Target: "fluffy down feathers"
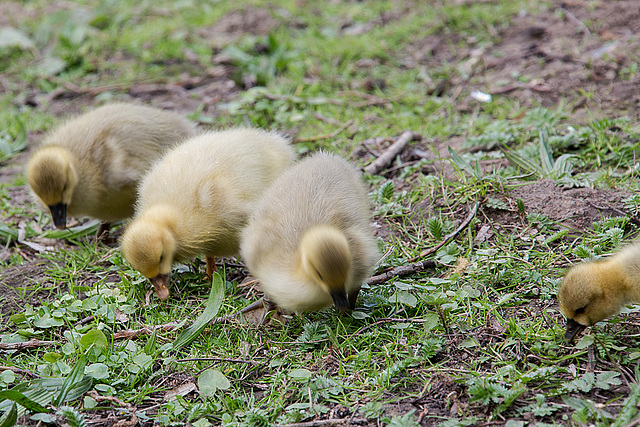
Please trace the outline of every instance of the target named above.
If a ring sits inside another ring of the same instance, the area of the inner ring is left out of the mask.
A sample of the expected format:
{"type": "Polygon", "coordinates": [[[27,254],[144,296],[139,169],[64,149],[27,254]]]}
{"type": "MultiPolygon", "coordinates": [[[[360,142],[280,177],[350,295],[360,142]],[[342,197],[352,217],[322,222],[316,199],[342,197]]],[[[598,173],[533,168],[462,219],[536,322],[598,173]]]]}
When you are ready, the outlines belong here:
{"type": "Polygon", "coordinates": [[[251,273],[260,281],[270,302],[289,312],[300,312],[320,309],[332,304],[342,311],[348,307],[353,307],[362,282],[370,272],[379,256],[375,239],[371,229],[368,197],[359,173],[354,167],[338,156],[321,152],[303,160],[280,176],[265,194],[243,233],[241,252],[251,273]]]}
{"type": "Polygon", "coordinates": [[[618,313],[625,304],[640,302],[640,245],[632,245],[625,248],[615,255],[604,260],[579,264],[571,268],[565,276],[559,288],[558,297],[561,310],[568,319],[566,337],[567,341],[571,341],[583,329],[618,313]]]}
{"type": "Polygon", "coordinates": [[[286,139],[276,134],[253,129],[236,129],[219,132],[210,132],[190,139],[172,150],[152,168],[141,184],[135,218],[125,231],[121,241],[123,253],[132,266],[154,282],[158,296],[167,298],[168,275],[174,261],[184,261],[200,255],[209,257],[234,255],[239,251],[241,229],[245,225],[258,199],[277,176],[293,162],[295,156],[293,148],[286,139]]]}
{"type": "Polygon", "coordinates": [[[51,132],[27,162],[27,180],[35,195],[51,210],[56,227],[63,228],[66,224],[66,215],[85,215],[109,222],[126,218],[133,214],[137,186],[141,178],[153,163],[169,148],[184,139],[194,134],[195,129],[193,124],[176,114],[150,107],[121,103],[104,106],[70,120],[51,132]]]}

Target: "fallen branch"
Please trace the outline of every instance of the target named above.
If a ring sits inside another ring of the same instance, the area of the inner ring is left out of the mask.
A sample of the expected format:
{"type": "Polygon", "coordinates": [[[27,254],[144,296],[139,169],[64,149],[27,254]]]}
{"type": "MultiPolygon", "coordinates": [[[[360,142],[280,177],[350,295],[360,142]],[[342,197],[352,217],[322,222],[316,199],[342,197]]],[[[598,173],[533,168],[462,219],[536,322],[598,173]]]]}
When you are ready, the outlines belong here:
{"type": "Polygon", "coordinates": [[[371,175],[377,174],[378,173],[389,165],[393,160],[405,147],[409,141],[420,139],[422,135],[409,131],[405,131],[384,153],[370,164],[365,167],[364,170],[371,175]]]}
{"type": "Polygon", "coordinates": [[[0,371],[11,371],[17,374],[20,374],[25,376],[29,376],[33,378],[40,378],[40,376],[34,373],[27,370],[22,369],[14,367],[6,366],[0,366],[0,371]]]}
{"type": "MultiPolygon", "coordinates": [[[[467,218],[461,224],[458,228],[448,235],[439,243],[435,246],[431,248],[423,250],[420,254],[420,257],[423,258],[432,254],[448,243],[460,233],[464,229],[471,223],[472,219],[476,216],[479,206],[479,202],[474,205],[467,218]]],[[[417,259],[416,256],[409,261],[413,261],[417,259]]]]}
{"type": "Polygon", "coordinates": [[[391,270],[381,274],[367,278],[365,281],[368,285],[377,285],[397,277],[402,277],[410,275],[429,269],[434,269],[436,265],[435,261],[431,260],[426,260],[409,265],[401,266],[394,268],[391,270]]]}
{"type": "Polygon", "coordinates": [[[629,214],[622,210],[610,205],[603,206],[597,205],[591,202],[592,201],[587,201],[588,204],[594,208],[600,210],[610,210],[615,213],[621,216],[628,216],[630,221],[636,225],[640,225],[640,219],[639,219],[635,216],[631,214],[629,214]]]}
{"type": "Polygon", "coordinates": [[[235,363],[241,363],[255,365],[261,365],[262,363],[253,360],[233,359],[217,357],[201,357],[197,358],[188,358],[175,360],[175,362],[203,361],[215,361],[235,363]]]}
{"type": "Polygon", "coordinates": [[[46,346],[50,346],[59,345],[59,343],[55,341],[42,341],[37,339],[33,339],[28,341],[15,343],[0,343],[0,350],[20,350],[36,348],[46,346]]]}
{"type": "Polygon", "coordinates": [[[298,138],[294,139],[293,143],[307,142],[311,142],[326,139],[330,139],[335,137],[354,123],[354,120],[349,120],[333,132],[329,134],[325,134],[312,137],[302,138],[298,138]]]}
{"type": "Polygon", "coordinates": [[[315,427],[337,425],[341,425],[346,423],[350,421],[354,423],[359,425],[368,421],[365,419],[356,419],[345,418],[341,419],[335,419],[317,420],[306,422],[286,424],[284,425],[280,424],[279,427],[315,427]]]}

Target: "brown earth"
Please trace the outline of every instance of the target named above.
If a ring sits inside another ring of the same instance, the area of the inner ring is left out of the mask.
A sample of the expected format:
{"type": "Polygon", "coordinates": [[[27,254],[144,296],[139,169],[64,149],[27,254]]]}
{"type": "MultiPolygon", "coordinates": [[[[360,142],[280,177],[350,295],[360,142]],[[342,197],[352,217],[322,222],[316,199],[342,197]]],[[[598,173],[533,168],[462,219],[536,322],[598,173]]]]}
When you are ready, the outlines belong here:
{"type": "MultiPolygon", "coordinates": [[[[461,110],[472,110],[474,101],[461,95],[476,89],[519,101],[522,106],[540,105],[555,108],[562,98],[569,101],[564,110],[580,122],[599,116],[614,117],[627,114],[639,119],[640,74],[627,72],[640,53],[640,11],[637,0],[605,1],[568,0],[552,2],[550,9],[540,14],[516,16],[505,29],[496,30],[496,43],[479,47],[471,36],[464,41],[460,35],[448,33],[446,29],[414,43],[406,51],[397,53],[407,67],[465,63],[472,75],[483,75],[480,84],[457,78],[435,83],[431,91],[456,98],[455,107],[461,110]]],[[[522,200],[526,214],[541,213],[553,220],[558,228],[566,227],[581,234],[594,222],[606,217],[619,215],[623,207],[621,201],[630,194],[620,190],[558,187],[554,182],[544,180],[520,186],[492,196],[505,202],[509,210],[480,206],[476,228],[486,223],[511,232],[524,230],[529,224],[516,208],[516,199],[522,200]]],[[[217,63],[204,71],[193,64],[171,64],[176,76],[170,83],[143,83],[118,89],[133,100],[179,111],[190,112],[204,104],[204,114],[217,115],[216,104],[234,99],[241,92],[231,78],[232,68],[219,57],[217,63]]],[[[484,416],[489,410],[467,403],[464,387],[445,374],[430,375],[424,390],[409,390],[418,398],[384,406],[387,415],[403,414],[414,409],[423,426],[437,425],[443,418],[462,414],[484,416]]],[[[49,295],[45,287],[31,286],[36,283],[48,283],[47,272],[52,266],[48,261],[42,261],[34,250],[21,244],[0,251],[0,257],[7,257],[13,251],[21,251],[34,261],[0,271],[0,299],[3,317],[20,310],[25,301],[34,304],[49,295]]],[[[214,49],[244,34],[265,34],[284,22],[265,9],[250,8],[243,11],[231,12],[214,25],[200,30],[200,35],[209,39],[214,49]]],[[[40,107],[61,117],[77,113],[94,103],[100,89],[90,91],[71,86],[45,94],[37,88],[24,86],[19,92],[14,103],[40,107]]],[[[449,369],[455,370],[470,355],[456,347],[466,334],[452,332],[445,343],[449,369]]],[[[22,15],[36,13],[12,2],[0,4],[0,27],[17,23],[22,15]]],[[[504,340],[504,334],[488,321],[487,326],[473,332],[481,342],[504,340]]],[[[0,182],[10,182],[21,170],[24,154],[0,169],[0,182]]],[[[424,141],[401,154],[401,162],[415,162],[430,155],[424,141]]],[[[125,419],[120,412],[103,412],[86,417],[98,425],[112,425],[125,419]]],[[[395,17],[383,16],[374,22],[355,26],[345,23],[344,32],[366,31],[395,17]]],[[[10,191],[11,203],[19,206],[28,200],[28,190],[21,188],[10,191]]],[[[171,374],[172,388],[194,381],[193,377],[171,374]]],[[[446,155],[446,147],[452,144],[459,147],[461,142],[458,138],[435,143],[441,154],[446,155]]],[[[554,302],[532,303],[530,310],[542,315],[554,302]]],[[[450,212],[459,224],[466,216],[467,209],[463,205],[450,212]]],[[[349,410],[335,405],[333,418],[351,417],[349,410]]],[[[396,232],[383,221],[378,221],[382,238],[396,232]]],[[[352,154],[364,161],[372,157],[363,149],[352,154]]],[[[420,375],[425,370],[421,367],[408,367],[407,374],[420,375]]],[[[428,200],[418,207],[424,212],[431,212],[433,208],[428,200]]],[[[447,173],[429,166],[417,173],[447,173]]],[[[41,135],[29,134],[29,142],[35,141],[41,135]]],[[[60,2],[54,2],[51,7],[66,7],[60,2]]],[[[409,8],[400,8],[398,13],[409,13],[409,8]]],[[[607,402],[605,395],[593,401],[607,402]]],[[[331,370],[331,360],[323,369],[331,370]]],[[[82,277],[88,283],[96,278],[82,277]]],[[[365,421],[357,425],[372,425],[365,421]]],[[[484,425],[499,425],[498,421],[484,425]]]]}

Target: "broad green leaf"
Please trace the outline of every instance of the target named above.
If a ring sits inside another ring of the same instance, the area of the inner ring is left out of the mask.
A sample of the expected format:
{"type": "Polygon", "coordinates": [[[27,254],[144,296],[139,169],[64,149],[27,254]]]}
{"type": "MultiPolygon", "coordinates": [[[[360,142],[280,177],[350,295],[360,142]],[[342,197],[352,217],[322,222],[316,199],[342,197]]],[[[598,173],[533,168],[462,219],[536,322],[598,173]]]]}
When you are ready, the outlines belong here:
{"type": "Polygon", "coordinates": [[[401,303],[407,305],[411,307],[415,307],[417,303],[417,298],[409,292],[403,291],[396,291],[389,299],[390,302],[395,303],[401,303]]]}
{"type": "Polygon", "coordinates": [[[224,297],[224,281],[221,275],[214,272],[211,291],[204,311],[189,328],[185,329],[175,340],[173,344],[173,350],[177,350],[192,342],[218,313],[224,297]]]}
{"type": "Polygon", "coordinates": [[[308,370],[303,368],[299,368],[293,370],[289,372],[289,376],[295,380],[302,381],[304,381],[310,379],[312,375],[311,371],[308,370]]]}
{"type": "Polygon", "coordinates": [[[18,418],[18,414],[16,402],[12,402],[8,411],[4,413],[0,419],[0,427],[10,427],[15,425],[18,418]]]}
{"type": "Polygon", "coordinates": [[[218,370],[212,369],[207,369],[199,375],[197,382],[200,393],[206,396],[212,396],[218,389],[225,390],[230,387],[230,383],[228,379],[218,370]]]}
{"type": "Polygon", "coordinates": [[[358,320],[364,319],[370,317],[368,314],[360,311],[353,311],[351,314],[354,319],[360,319],[358,320]]]}
{"type": "Polygon", "coordinates": [[[595,339],[593,335],[586,335],[581,338],[577,344],[576,343],[575,349],[580,350],[588,347],[594,343],[595,339]]]}
{"type": "Polygon", "coordinates": [[[143,369],[147,369],[151,366],[153,362],[153,358],[146,354],[143,353],[135,355],[132,359],[132,362],[139,366],[143,369]]]}
{"type": "Polygon", "coordinates": [[[431,312],[427,312],[424,316],[424,320],[427,320],[422,325],[425,331],[429,331],[438,326],[440,319],[437,313],[430,311],[431,312]]]}
{"type": "Polygon", "coordinates": [[[18,324],[26,322],[26,317],[24,313],[18,313],[10,316],[10,321],[16,324],[18,324]]]}
{"type": "Polygon", "coordinates": [[[19,404],[24,407],[28,410],[35,413],[46,412],[52,412],[50,410],[26,396],[22,392],[15,390],[5,390],[0,392],[0,400],[4,400],[6,399],[19,404]]]}
{"type": "Polygon", "coordinates": [[[96,329],[92,329],[82,336],[79,341],[82,347],[86,349],[93,346],[100,348],[105,348],[107,345],[107,339],[105,335],[102,331],[96,329]]]}
{"type": "Polygon", "coordinates": [[[609,390],[612,386],[616,386],[621,384],[621,380],[618,378],[620,374],[618,372],[606,371],[597,375],[595,385],[599,388],[605,390],[609,390]]]}
{"type": "Polygon", "coordinates": [[[109,377],[109,370],[106,364],[100,363],[94,363],[85,367],[85,374],[90,376],[96,380],[105,379],[109,377]]]}
{"type": "Polygon", "coordinates": [[[5,370],[0,373],[0,381],[4,383],[5,384],[9,384],[14,382],[16,377],[14,372],[10,370],[5,370]]]}
{"type": "Polygon", "coordinates": [[[59,353],[55,352],[47,352],[42,356],[43,360],[49,363],[53,363],[60,359],[63,356],[59,353]]]}

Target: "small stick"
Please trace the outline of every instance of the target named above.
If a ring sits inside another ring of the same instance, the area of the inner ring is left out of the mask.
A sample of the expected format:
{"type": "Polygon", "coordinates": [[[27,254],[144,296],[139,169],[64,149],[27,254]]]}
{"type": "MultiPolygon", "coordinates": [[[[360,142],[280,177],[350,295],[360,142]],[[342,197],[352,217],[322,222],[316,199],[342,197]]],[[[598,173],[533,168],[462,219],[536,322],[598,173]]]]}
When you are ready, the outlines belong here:
{"type": "Polygon", "coordinates": [[[307,142],[311,142],[320,140],[333,138],[350,126],[354,123],[354,120],[349,120],[336,130],[329,134],[325,134],[312,137],[298,138],[294,139],[293,143],[307,142]]]}
{"type": "Polygon", "coordinates": [[[369,285],[377,285],[383,283],[396,277],[402,277],[410,275],[429,269],[434,269],[436,265],[435,261],[431,260],[426,260],[409,265],[401,266],[394,268],[387,272],[374,276],[368,278],[364,281],[369,285]]]}
{"type": "Polygon", "coordinates": [[[337,425],[341,425],[346,423],[352,421],[357,424],[367,423],[367,419],[357,419],[343,418],[341,419],[335,419],[317,420],[306,422],[286,424],[284,425],[277,425],[280,427],[315,427],[337,425]]]}
{"type": "Polygon", "coordinates": [[[628,214],[620,209],[610,205],[603,206],[597,205],[591,202],[592,201],[587,201],[588,204],[593,207],[599,210],[610,210],[615,213],[616,213],[621,216],[629,216],[630,221],[636,225],[640,225],[640,220],[632,214],[628,214]]]}
{"type": "Polygon", "coordinates": [[[29,371],[14,367],[6,366],[0,366],[0,371],[4,371],[8,370],[13,372],[19,374],[26,376],[29,376],[33,378],[40,378],[40,376],[36,374],[29,371]]]}
{"type": "Polygon", "coordinates": [[[33,339],[28,341],[15,343],[0,343],[0,350],[19,350],[36,348],[45,346],[49,346],[58,345],[59,343],[55,341],[42,341],[37,339],[33,339]]]}
{"type": "Polygon", "coordinates": [[[576,25],[581,26],[585,35],[590,35],[591,33],[589,29],[586,25],[585,23],[580,20],[572,13],[568,10],[564,8],[562,8],[562,10],[565,14],[569,21],[570,21],[576,25]]]}
{"type": "MultiPolygon", "coordinates": [[[[425,250],[420,253],[420,257],[424,258],[425,257],[434,253],[443,246],[445,245],[470,224],[472,220],[475,216],[479,207],[479,202],[474,205],[468,216],[458,228],[448,235],[439,243],[435,246],[431,248],[425,250]]],[[[409,261],[413,261],[417,259],[416,256],[409,261]]]]}
{"type": "Polygon", "coordinates": [[[242,363],[254,365],[261,365],[261,363],[253,360],[234,359],[215,357],[202,357],[200,358],[193,358],[179,359],[175,361],[178,362],[201,361],[215,361],[235,363],[242,363]]]}
{"type": "Polygon", "coordinates": [[[384,153],[370,164],[365,167],[364,170],[371,175],[376,174],[389,165],[393,160],[405,147],[409,141],[420,139],[421,135],[406,130],[384,153]]]}

